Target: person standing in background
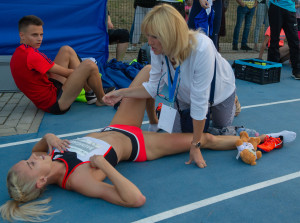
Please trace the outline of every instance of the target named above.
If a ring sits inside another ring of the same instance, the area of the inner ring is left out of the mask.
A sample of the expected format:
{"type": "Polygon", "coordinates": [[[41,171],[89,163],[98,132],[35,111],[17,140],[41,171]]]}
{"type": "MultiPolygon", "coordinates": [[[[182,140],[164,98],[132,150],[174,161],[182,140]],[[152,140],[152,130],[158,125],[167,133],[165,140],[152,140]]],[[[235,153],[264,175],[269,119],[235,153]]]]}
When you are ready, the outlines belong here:
{"type": "Polygon", "coordinates": [[[185,0],[157,0],[157,4],[164,4],[162,3],[168,4],[172,6],[185,18],[185,0]]]}
{"type": "Polygon", "coordinates": [[[225,37],[226,35],[226,19],[225,14],[229,6],[229,0],[222,0],[222,16],[220,29],[218,39],[218,46],[217,48],[219,52],[221,50],[219,45],[220,41],[219,42],[220,36],[225,37]]]}
{"type": "Polygon", "coordinates": [[[296,13],[298,28],[298,37],[300,41],[300,0],[298,0],[298,3],[297,1],[295,8],[296,6],[296,13]]]}
{"type": "Polygon", "coordinates": [[[255,13],[255,8],[257,4],[257,0],[236,0],[239,5],[238,4],[237,11],[237,19],[234,31],[233,37],[232,50],[238,50],[238,45],[239,35],[240,29],[244,20],[245,20],[244,28],[243,33],[241,45],[241,50],[253,50],[247,44],[248,38],[254,13],[255,13]]]}
{"type": "Polygon", "coordinates": [[[258,2],[256,14],[256,23],[254,31],[254,50],[258,51],[258,43],[260,31],[262,25],[264,22],[264,33],[265,33],[269,25],[268,14],[268,10],[269,0],[258,0],[258,2]]]}
{"type": "Polygon", "coordinates": [[[194,0],[193,3],[192,10],[191,8],[190,16],[188,21],[188,25],[190,29],[194,29],[195,30],[198,28],[196,23],[195,22],[195,18],[202,10],[203,9],[205,10],[211,7],[214,11],[214,15],[213,24],[212,28],[213,30],[211,35],[209,35],[212,40],[213,41],[216,48],[218,49],[218,45],[219,33],[221,25],[222,15],[222,0],[217,0],[213,1],[213,4],[211,4],[206,0],[194,0]]]}
{"type": "Polygon", "coordinates": [[[129,33],[127,29],[115,29],[113,24],[111,20],[109,12],[108,13],[107,24],[109,40],[109,45],[113,44],[117,44],[116,51],[116,60],[118,61],[122,61],[125,55],[126,51],[128,47],[129,41],[129,33]]]}
{"type": "Polygon", "coordinates": [[[185,20],[188,21],[189,15],[192,7],[193,1],[194,0],[188,0],[186,1],[185,10],[185,20]]]}
{"type": "Polygon", "coordinates": [[[215,12],[213,23],[213,31],[211,36],[210,37],[214,43],[214,44],[219,52],[219,46],[218,48],[219,42],[218,44],[219,37],[219,33],[221,25],[222,15],[222,0],[215,0],[214,2],[213,0],[213,5],[212,7],[215,12]]]}
{"type": "Polygon", "coordinates": [[[285,33],[288,43],[290,50],[290,57],[292,68],[292,76],[296,79],[300,79],[300,63],[298,29],[295,4],[295,0],[286,0],[284,1],[270,0],[270,7],[268,13],[271,33],[270,40],[271,38],[270,45],[268,51],[268,61],[278,62],[280,61],[279,44],[279,38],[281,29],[283,29],[285,33]]]}
{"type": "Polygon", "coordinates": [[[137,44],[139,41],[141,34],[141,24],[145,15],[155,6],[156,2],[156,0],[135,0],[134,3],[135,12],[134,13],[134,18],[132,26],[130,32],[130,43],[133,45],[126,50],[130,51],[134,51],[137,50],[137,44]]]}

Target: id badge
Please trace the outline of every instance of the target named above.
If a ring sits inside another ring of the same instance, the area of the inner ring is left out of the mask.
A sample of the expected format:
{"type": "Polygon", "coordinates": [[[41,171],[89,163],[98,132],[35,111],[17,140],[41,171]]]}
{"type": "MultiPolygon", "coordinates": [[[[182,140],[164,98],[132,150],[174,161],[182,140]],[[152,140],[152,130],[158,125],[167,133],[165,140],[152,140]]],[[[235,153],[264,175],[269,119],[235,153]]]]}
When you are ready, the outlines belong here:
{"type": "Polygon", "coordinates": [[[163,130],[169,133],[172,133],[174,128],[175,119],[177,115],[179,115],[178,111],[175,109],[169,106],[163,104],[161,109],[160,116],[158,124],[158,128],[163,130]]]}

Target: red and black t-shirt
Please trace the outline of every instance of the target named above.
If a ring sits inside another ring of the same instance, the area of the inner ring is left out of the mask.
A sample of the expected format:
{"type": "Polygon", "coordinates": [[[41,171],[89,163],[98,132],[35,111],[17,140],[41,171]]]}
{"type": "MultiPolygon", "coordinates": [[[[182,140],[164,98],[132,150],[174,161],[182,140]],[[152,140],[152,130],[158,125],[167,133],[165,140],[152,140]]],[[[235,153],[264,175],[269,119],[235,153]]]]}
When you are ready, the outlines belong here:
{"type": "Polygon", "coordinates": [[[57,93],[57,89],[49,79],[46,73],[54,64],[47,56],[40,52],[36,48],[23,44],[16,49],[11,59],[10,66],[12,75],[17,86],[37,107],[47,112],[49,108],[56,102],[57,93]]]}

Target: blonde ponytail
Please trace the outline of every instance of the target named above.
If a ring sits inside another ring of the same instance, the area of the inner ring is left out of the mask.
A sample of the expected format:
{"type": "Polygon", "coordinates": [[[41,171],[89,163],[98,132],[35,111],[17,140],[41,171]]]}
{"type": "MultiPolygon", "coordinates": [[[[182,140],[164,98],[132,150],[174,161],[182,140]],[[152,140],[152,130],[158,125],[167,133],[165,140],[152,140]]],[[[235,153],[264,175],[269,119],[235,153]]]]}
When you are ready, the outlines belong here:
{"type": "Polygon", "coordinates": [[[43,216],[47,216],[52,215],[60,211],[50,213],[46,212],[50,209],[50,206],[45,205],[50,202],[51,198],[35,201],[28,203],[27,202],[37,199],[41,194],[45,190],[36,188],[36,183],[34,179],[30,181],[24,177],[19,176],[18,172],[14,171],[12,167],[8,173],[7,180],[7,186],[10,197],[14,200],[10,200],[0,207],[0,210],[2,218],[9,221],[15,220],[19,220],[33,222],[40,222],[49,220],[49,218],[43,218],[43,216]]]}

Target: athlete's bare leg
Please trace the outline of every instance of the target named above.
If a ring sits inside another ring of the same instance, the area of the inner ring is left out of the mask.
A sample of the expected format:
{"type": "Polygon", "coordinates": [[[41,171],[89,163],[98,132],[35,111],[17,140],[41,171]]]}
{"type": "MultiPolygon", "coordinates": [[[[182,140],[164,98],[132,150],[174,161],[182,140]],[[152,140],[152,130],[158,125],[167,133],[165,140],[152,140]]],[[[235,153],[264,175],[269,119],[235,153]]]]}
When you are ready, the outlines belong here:
{"type": "MultiPolygon", "coordinates": [[[[190,145],[193,136],[192,133],[171,133],[173,134],[165,133],[159,133],[149,132],[143,131],[146,148],[147,159],[152,160],[157,159],[164,156],[186,152],[190,151],[190,145]]],[[[235,146],[236,141],[241,138],[238,136],[228,136],[230,135],[222,136],[215,136],[205,132],[201,138],[201,149],[222,150],[236,150],[236,144],[235,146]]],[[[262,142],[266,135],[261,135],[260,138],[262,142]]]]}
{"type": "Polygon", "coordinates": [[[94,92],[97,98],[96,105],[100,106],[105,104],[102,102],[102,98],[104,95],[101,78],[100,78],[97,65],[93,62],[90,60],[86,60],[81,63],[67,79],[62,88],[63,92],[61,97],[58,101],[61,110],[64,110],[69,108],[70,106],[75,100],[81,91],[85,83],[87,82],[88,84],[94,92]]]}
{"type": "MultiPolygon", "coordinates": [[[[115,124],[131,125],[134,126],[141,127],[142,122],[144,118],[145,111],[145,107],[147,111],[149,119],[151,124],[157,123],[157,118],[155,112],[155,110],[154,99],[151,98],[149,99],[124,98],[123,98],[121,103],[113,119],[110,124],[112,125],[115,124]],[[147,109],[146,107],[147,104],[147,109]]],[[[140,86],[142,83],[149,80],[149,74],[151,67],[152,66],[148,65],[143,68],[135,78],[131,84],[130,87],[140,86]]]]}
{"type": "MultiPolygon", "coordinates": [[[[54,63],[59,65],[63,67],[75,70],[80,64],[80,61],[77,54],[74,49],[68,46],[62,46],[57,54],[55,58],[54,63]]],[[[49,77],[57,80],[64,84],[67,79],[67,78],[61,76],[53,73],[51,73],[49,77]]],[[[90,91],[91,89],[87,83],[85,81],[84,88],[86,92],[90,91]]]]}
{"type": "MultiPolygon", "coordinates": [[[[75,51],[71,47],[67,46],[62,46],[64,47],[61,47],[54,60],[54,63],[66,68],[72,69],[76,69],[79,66],[80,62],[75,51]]],[[[57,74],[51,73],[49,77],[57,80],[64,84],[67,79],[67,78],[61,76],[57,74]]]]}

